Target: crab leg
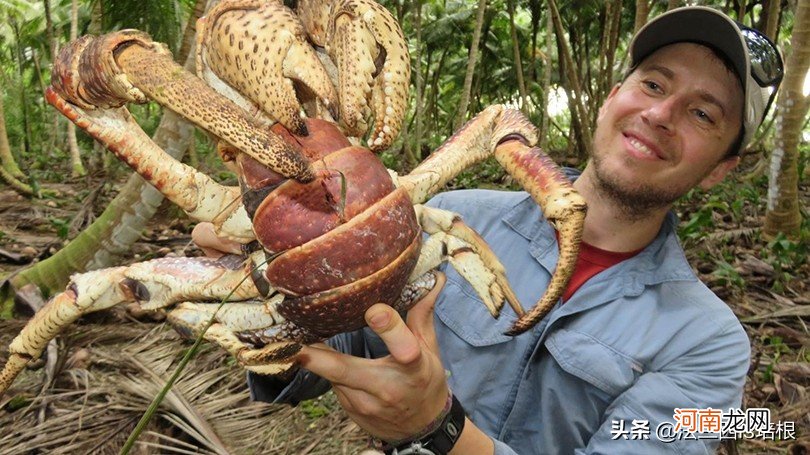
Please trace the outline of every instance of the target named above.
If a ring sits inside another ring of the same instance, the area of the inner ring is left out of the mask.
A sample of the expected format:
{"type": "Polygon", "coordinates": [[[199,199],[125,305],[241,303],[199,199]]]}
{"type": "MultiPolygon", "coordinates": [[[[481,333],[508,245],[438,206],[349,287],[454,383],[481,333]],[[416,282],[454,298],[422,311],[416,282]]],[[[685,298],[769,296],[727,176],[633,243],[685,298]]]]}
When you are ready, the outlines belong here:
{"type": "Polygon", "coordinates": [[[263,303],[232,303],[222,307],[218,304],[202,304],[187,302],[181,304],[168,313],[168,321],[184,336],[193,338],[204,331],[203,337],[228,351],[244,368],[261,374],[276,375],[286,372],[295,365],[295,355],[303,344],[320,340],[307,335],[292,322],[286,321],[274,308],[284,296],[277,294],[279,298],[275,298],[263,303]],[[206,329],[207,324],[213,316],[216,322],[206,329]],[[253,346],[262,345],[258,348],[253,346]]]}
{"type": "MultiPolygon", "coordinates": [[[[209,67],[216,76],[238,90],[243,95],[259,105],[263,110],[290,130],[299,135],[306,135],[306,127],[300,115],[300,106],[292,80],[304,84],[333,115],[337,115],[337,96],[329,76],[307,41],[304,27],[291,10],[280,3],[255,0],[235,0],[221,3],[213,8],[198,24],[199,30],[197,64],[198,72],[203,73],[209,67]]],[[[212,75],[201,74],[207,81],[212,75]]]]}
{"type": "Polygon", "coordinates": [[[559,235],[559,260],[545,293],[532,309],[515,322],[508,334],[517,335],[528,330],[536,324],[551,310],[567,287],[577,261],[587,207],[585,201],[573,188],[570,181],[560,172],[556,164],[537,147],[529,147],[517,141],[508,141],[498,147],[495,154],[497,159],[506,169],[529,193],[534,200],[540,205],[547,220],[553,224],[559,235]]]}
{"type": "Polygon", "coordinates": [[[57,336],[62,329],[83,315],[127,302],[138,302],[144,310],[156,310],[187,299],[222,299],[230,295],[229,300],[243,300],[258,297],[258,292],[250,279],[244,280],[247,271],[242,256],[225,256],[216,260],[205,258],[162,258],[125,267],[109,268],[73,275],[65,291],[52,298],[27,324],[9,346],[9,359],[0,374],[0,396],[7,389],[29,361],[39,358],[49,341],[57,336]]]}
{"type": "Polygon", "coordinates": [[[144,102],[149,98],[174,111],[195,124],[209,131],[278,173],[304,182],[313,180],[314,176],[307,160],[296,149],[265,129],[258,128],[235,103],[214,91],[198,78],[175,63],[170,54],[163,46],[153,42],[145,33],[129,30],[96,37],[84,37],[69,44],[59,55],[54,67],[52,82],[53,89],[67,101],[85,109],[120,107],[127,102],[144,102]]]}
{"type": "Polygon", "coordinates": [[[137,124],[126,109],[122,107],[102,110],[85,110],[68,103],[49,87],[46,91],[46,100],[69,119],[106,147],[195,220],[212,222],[221,235],[241,243],[247,243],[255,239],[250,220],[241,201],[239,188],[222,186],[206,175],[174,159],[159,147],[137,124]]]}
{"type": "Polygon", "coordinates": [[[389,11],[372,0],[299,0],[297,11],[314,44],[325,47],[337,66],[339,78],[340,120],[350,135],[363,136],[368,128],[366,119],[374,112],[374,128],[368,140],[369,147],[374,151],[384,150],[391,144],[398,134],[407,109],[410,74],[410,59],[405,40],[399,25],[389,11]]]}
{"type": "Polygon", "coordinates": [[[536,143],[536,130],[519,112],[502,106],[491,106],[470,121],[409,175],[397,178],[398,184],[407,190],[415,203],[420,203],[437,191],[462,170],[492,154],[504,167],[528,192],[541,207],[546,218],[557,228],[560,238],[560,257],[548,288],[536,305],[516,322],[508,334],[515,335],[526,331],[539,321],[553,306],[564,292],[577,260],[586,210],[585,200],[575,192],[571,184],[555,164],[538,148],[525,145],[523,141],[532,144],[536,143]]]}
{"type": "Polygon", "coordinates": [[[421,227],[430,235],[423,243],[419,259],[409,281],[421,276],[446,260],[472,285],[494,317],[498,317],[504,300],[508,302],[517,315],[522,316],[524,312],[506,277],[505,269],[495,254],[478,234],[463,222],[457,213],[416,204],[415,208],[421,227]]]}

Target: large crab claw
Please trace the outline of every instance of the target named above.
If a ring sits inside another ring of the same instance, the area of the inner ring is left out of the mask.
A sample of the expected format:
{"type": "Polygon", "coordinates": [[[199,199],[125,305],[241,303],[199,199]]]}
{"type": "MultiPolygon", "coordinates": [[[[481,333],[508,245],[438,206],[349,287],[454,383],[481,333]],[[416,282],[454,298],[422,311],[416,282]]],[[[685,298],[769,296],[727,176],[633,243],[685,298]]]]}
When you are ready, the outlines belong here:
{"type": "Polygon", "coordinates": [[[324,47],[337,66],[339,82],[340,116],[341,123],[350,135],[363,136],[368,129],[367,119],[374,113],[374,128],[368,139],[369,148],[377,152],[387,148],[398,134],[406,112],[410,79],[410,58],[401,28],[388,10],[371,0],[299,0],[297,11],[311,39],[316,45],[324,47]]]}
{"type": "Polygon", "coordinates": [[[337,117],[337,96],[328,74],[306,39],[304,27],[291,10],[279,2],[255,0],[237,0],[220,3],[198,22],[197,70],[199,75],[211,85],[231,94],[241,105],[256,103],[262,111],[298,135],[307,135],[307,130],[300,113],[301,105],[296,92],[295,81],[308,89],[333,116],[337,117]],[[223,86],[222,82],[239,92],[238,96],[223,86]]]}
{"type": "Polygon", "coordinates": [[[214,91],[198,78],[175,63],[165,46],[152,41],[147,34],[133,30],[126,30],[97,37],[84,37],[72,43],[58,55],[52,75],[52,85],[55,92],[67,101],[86,110],[101,108],[107,109],[119,107],[129,102],[143,103],[149,97],[224,140],[280,174],[301,181],[312,181],[314,175],[308,160],[297,150],[266,129],[259,127],[232,101],[214,91]]]}

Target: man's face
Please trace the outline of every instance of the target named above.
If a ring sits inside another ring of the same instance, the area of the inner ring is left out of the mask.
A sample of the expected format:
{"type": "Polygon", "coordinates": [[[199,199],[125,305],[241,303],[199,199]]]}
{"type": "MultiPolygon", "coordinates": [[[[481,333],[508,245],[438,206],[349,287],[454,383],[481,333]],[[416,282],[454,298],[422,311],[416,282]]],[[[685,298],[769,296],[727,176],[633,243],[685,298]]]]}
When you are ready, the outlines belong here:
{"type": "Polygon", "coordinates": [[[641,215],[651,209],[666,207],[698,184],[706,189],[719,182],[736,163],[736,159],[724,160],[725,155],[740,131],[743,99],[739,79],[706,47],[690,43],[677,43],[660,49],[645,59],[621,85],[613,90],[599,112],[594,140],[593,170],[596,184],[615,200],[641,215]]]}

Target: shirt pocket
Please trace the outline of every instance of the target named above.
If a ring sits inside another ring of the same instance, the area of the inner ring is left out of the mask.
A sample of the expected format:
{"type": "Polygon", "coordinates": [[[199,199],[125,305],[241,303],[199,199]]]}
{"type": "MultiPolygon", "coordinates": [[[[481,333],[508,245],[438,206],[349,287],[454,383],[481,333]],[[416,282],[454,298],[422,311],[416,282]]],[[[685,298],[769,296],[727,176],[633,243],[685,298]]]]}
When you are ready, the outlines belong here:
{"type": "Polygon", "coordinates": [[[437,302],[436,309],[436,314],[441,322],[446,326],[459,338],[472,347],[483,347],[495,345],[510,341],[514,338],[505,334],[517,318],[506,304],[501,312],[501,316],[497,319],[492,316],[480,298],[468,282],[453,272],[447,271],[448,278],[443,291],[441,301],[437,302]]]}
{"type": "Polygon", "coordinates": [[[614,398],[624,392],[635,382],[642,372],[641,364],[633,359],[617,351],[588,334],[564,329],[559,329],[548,335],[544,345],[560,367],[566,372],[579,378],[597,388],[609,396],[614,398]]]}
{"type": "Polygon", "coordinates": [[[520,377],[519,362],[516,358],[521,350],[516,344],[515,338],[504,334],[516,319],[510,310],[504,309],[500,318],[494,319],[468,283],[448,272],[448,279],[436,307],[436,333],[443,364],[448,374],[449,385],[471,416],[481,425],[492,429],[506,399],[505,394],[511,389],[512,383],[520,377]]]}

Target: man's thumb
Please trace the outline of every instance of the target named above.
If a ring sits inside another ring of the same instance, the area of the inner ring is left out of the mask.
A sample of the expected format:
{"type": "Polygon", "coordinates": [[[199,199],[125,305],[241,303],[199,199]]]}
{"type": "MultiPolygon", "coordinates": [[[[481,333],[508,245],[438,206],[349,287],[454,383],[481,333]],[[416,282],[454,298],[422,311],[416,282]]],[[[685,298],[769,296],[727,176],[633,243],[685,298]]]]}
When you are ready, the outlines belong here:
{"type": "Polygon", "coordinates": [[[439,355],[438,345],[436,338],[434,326],[434,311],[436,300],[446,281],[446,277],[442,272],[434,271],[436,282],[433,288],[408,311],[406,319],[408,327],[413,331],[415,335],[424,341],[429,349],[435,354],[439,355]]]}

